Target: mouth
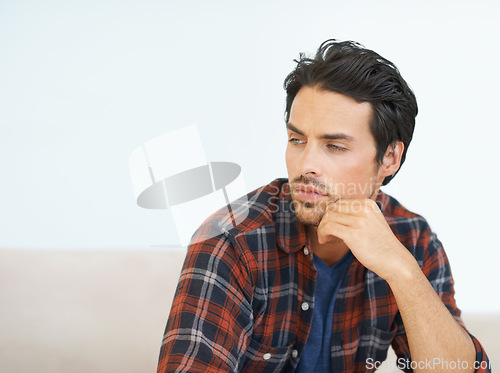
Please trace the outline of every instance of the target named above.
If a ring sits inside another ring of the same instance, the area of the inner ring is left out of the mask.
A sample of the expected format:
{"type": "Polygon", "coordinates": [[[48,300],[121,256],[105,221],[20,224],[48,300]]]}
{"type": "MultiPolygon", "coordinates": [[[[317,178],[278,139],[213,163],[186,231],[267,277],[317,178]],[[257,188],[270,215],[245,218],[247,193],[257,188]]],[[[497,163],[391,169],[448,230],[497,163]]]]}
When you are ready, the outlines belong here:
{"type": "Polygon", "coordinates": [[[328,194],[320,189],[310,185],[298,185],[293,189],[295,193],[294,194],[300,199],[304,201],[315,201],[319,199],[324,198],[328,196],[328,194]]]}

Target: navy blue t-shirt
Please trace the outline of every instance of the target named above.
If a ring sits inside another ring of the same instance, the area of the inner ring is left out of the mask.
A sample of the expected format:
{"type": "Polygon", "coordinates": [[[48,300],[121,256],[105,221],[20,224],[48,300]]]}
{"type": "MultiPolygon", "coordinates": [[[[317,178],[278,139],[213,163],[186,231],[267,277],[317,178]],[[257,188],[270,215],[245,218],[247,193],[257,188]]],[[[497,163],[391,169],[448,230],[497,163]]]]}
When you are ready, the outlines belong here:
{"type": "Polygon", "coordinates": [[[331,267],[314,254],[314,264],[317,270],[317,277],[315,289],[313,316],[311,330],[297,368],[297,373],[308,373],[331,372],[331,359],[330,352],[333,311],[336,297],[342,281],[350,264],[354,257],[350,250],[345,256],[331,267]]]}

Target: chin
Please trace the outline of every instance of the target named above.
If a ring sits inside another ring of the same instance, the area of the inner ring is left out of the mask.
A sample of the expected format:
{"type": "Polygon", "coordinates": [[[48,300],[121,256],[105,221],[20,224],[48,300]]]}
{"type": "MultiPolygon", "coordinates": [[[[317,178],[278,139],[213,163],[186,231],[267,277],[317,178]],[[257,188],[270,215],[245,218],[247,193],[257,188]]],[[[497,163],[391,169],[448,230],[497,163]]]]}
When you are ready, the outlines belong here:
{"type": "Polygon", "coordinates": [[[294,201],[294,207],[297,220],[301,223],[305,225],[313,226],[317,227],[323,218],[325,211],[323,206],[309,203],[309,202],[294,201]]]}

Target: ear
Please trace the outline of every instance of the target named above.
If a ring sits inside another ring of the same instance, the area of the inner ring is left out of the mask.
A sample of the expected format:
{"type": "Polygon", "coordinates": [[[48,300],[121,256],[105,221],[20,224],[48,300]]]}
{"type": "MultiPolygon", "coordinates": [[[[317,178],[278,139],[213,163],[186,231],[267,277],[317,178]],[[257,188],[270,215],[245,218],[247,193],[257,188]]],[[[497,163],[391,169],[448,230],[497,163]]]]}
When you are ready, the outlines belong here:
{"type": "Polygon", "coordinates": [[[401,158],[404,150],[404,143],[400,141],[396,141],[389,145],[384,156],[382,163],[380,167],[381,174],[384,178],[393,174],[399,170],[401,162],[401,158]]]}

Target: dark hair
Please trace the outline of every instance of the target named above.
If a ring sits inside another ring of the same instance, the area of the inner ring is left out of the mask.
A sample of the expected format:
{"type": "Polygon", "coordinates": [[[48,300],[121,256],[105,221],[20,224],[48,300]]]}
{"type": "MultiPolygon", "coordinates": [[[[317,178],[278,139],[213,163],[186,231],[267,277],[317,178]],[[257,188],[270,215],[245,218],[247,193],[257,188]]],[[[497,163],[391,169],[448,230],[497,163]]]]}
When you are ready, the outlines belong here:
{"type": "MultiPolygon", "coordinates": [[[[359,102],[370,102],[373,112],[373,117],[370,125],[370,129],[376,143],[377,151],[376,160],[380,165],[388,147],[398,140],[404,142],[404,149],[401,160],[401,166],[405,159],[407,150],[412,138],[418,109],[415,95],[402,77],[394,64],[373,51],[365,48],[361,44],[351,41],[340,42],[334,39],[330,39],[321,44],[314,58],[307,58],[302,52],[295,68],[285,79],[284,85],[287,95],[286,100],[285,119],[288,124],[292,102],[300,89],[304,86],[314,87],[347,95],[359,102]]],[[[394,174],[386,177],[381,185],[386,185],[399,170],[394,174]]]]}

